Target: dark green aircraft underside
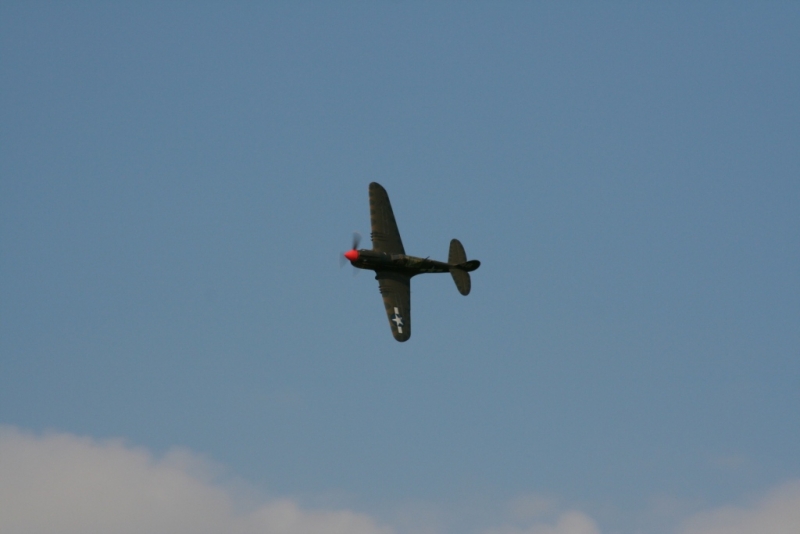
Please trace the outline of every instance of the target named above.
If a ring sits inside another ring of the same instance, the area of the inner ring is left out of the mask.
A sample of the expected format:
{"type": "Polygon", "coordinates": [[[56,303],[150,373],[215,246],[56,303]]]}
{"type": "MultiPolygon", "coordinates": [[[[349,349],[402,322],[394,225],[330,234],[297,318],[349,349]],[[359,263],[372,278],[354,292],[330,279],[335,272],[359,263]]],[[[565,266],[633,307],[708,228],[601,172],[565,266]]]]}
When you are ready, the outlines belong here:
{"type": "Polygon", "coordinates": [[[450,272],[460,293],[465,296],[470,293],[471,283],[469,273],[481,266],[478,260],[467,261],[464,249],[460,242],[455,239],[451,240],[448,263],[406,255],[387,192],[380,184],[374,182],[369,185],[372,249],[357,250],[358,258],[350,262],[356,267],[375,271],[386,312],[394,338],[401,342],[409,340],[411,333],[410,298],[410,282],[412,277],[424,273],[443,273],[450,272]]]}

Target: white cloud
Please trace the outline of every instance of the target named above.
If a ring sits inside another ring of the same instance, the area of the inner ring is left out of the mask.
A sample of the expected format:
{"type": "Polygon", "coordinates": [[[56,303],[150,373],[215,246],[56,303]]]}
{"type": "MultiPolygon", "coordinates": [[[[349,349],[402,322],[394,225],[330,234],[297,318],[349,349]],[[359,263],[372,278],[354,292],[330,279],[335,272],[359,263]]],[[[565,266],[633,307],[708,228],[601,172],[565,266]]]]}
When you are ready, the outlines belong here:
{"type": "MultiPolygon", "coordinates": [[[[314,510],[303,508],[290,499],[265,500],[246,495],[218,481],[219,468],[192,452],[176,448],[159,459],[144,449],[129,446],[120,440],[101,441],[64,434],[33,435],[14,428],[0,426],[0,531],[4,534],[141,534],[346,534],[393,534],[395,529],[381,525],[370,516],[348,510],[314,510]]],[[[795,534],[800,532],[800,485],[800,481],[781,486],[753,505],[746,507],[725,507],[693,515],[676,530],[677,534],[795,534]]],[[[526,495],[512,501],[510,511],[516,525],[485,530],[485,534],[601,534],[593,518],[578,510],[559,511],[555,499],[536,495],[526,495]]],[[[410,530],[432,532],[442,530],[445,525],[410,523],[410,530]]]]}
{"type": "MultiPolygon", "coordinates": [[[[693,506],[676,499],[660,497],[650,511],[653,520],[662,519],[662,524],[651,522],[657,532],[671,531],[679,534],[800,534],[800,480],[780,485],[758,501],[748,506],[727,506],[692,514],[687,516],[686,511],[693,506]],[[669,528],[677,516],[687,517],[678,528],[669,528]]],[[[553,513],[558,507],[557,500],[533,494],[519,497],[511,502],[512,525],[485,530],[483,534],[600,534],[601,530],[593,519],[581,511],[574,510],[558,513],[553,519],[553,513]],[[527,527],[523,521],[527,519],[536,521],[527,527]],[[548,519],[539,516],[544,514],[548,519]]],[[[648,528],[640,529],[636,532],[648,532],[648,528]]]]}
{"type": "Polygon", "coordinates": [[[748,507],[736,507],[728,506],[697,514],[684,523],[683,527],[679,530],[679,534],[797,534],[800,530],[800,482],[792,482],[777,488],[755,505],[748,507]]]}
{"type": "Polygon", "coordinates": [[[581,512],[572,510],[561,514],[553,525],[545,523],[538,523],[526,528],[510,527],[489,530],[485,534],[600,534],[600,531],[594,521],[589,517],[581,512]]]}
{"type": "Polygon", "coordinates": [[[391,529],[379,526],[368,516],[347,510],[305,510],[289,499],[271,501],[242,510],[244,503],[229,489],[213,481],[214,466],[190,451],[174,450],[158,460],[145,450],[129,447],[119,440],[99,441],[63,434],[36,436],[8,427],[0,427],[0,532],[7,534],[48,534],[139,533],[200,534],[391,534],[391,529]]]}

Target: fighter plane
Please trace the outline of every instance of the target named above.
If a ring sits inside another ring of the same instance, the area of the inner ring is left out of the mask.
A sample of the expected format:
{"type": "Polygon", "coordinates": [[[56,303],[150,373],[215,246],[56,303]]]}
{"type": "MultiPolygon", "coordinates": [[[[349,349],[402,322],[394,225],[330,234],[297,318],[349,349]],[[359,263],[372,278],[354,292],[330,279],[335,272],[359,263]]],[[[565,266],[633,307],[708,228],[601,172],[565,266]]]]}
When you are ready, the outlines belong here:
{"type": "Polygon", "coordinates": [[[342,254],[356,268],[375,271],[393,337],[400,342],[407,341],[411,336],[410,304],[410,281],[413,276],[425,273],[450,273],[459,292],[465,296],[469,294],[471,287],[470,272],[475,270],[481,265],[478,260],[467,261],[466,253],[461,243],[456,239],[451,239],[448,263],[406,255],[387,192],[380,184],[373,182],[369,186],[372,249],[358,249],[359,235],[355,234],[351,250],[342,254]]]}

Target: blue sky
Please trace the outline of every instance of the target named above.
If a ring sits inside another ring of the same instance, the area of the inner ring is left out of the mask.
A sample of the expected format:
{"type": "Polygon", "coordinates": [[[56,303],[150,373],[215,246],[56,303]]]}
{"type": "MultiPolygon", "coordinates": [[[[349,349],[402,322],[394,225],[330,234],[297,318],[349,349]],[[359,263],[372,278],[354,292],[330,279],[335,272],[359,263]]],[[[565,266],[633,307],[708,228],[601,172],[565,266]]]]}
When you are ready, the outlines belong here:
{"type": "MultiPolygon", "coordinates": [[[[174,494],[189,496],[199,487],[244,510],[203,523],[212,531],[235,531],[228,522],[249,513],[246,532],[290,532],[260,521],[285,504],[295,512],[297,531],[331,533],[335,514],[351,532],[519,533],[712,532],[731,508],[754,533],[773,520],[796,533],[800,520],[775,503],[800,503],[800,358],[800,9],[796,3],[480,3],[476,2],[198,3],[4,2],[0,9],[0,451],[5,480],[44,481],[16,498],[39,503],[38,513],[17,512],[4,529],[18,533],[42,518],[65,527],[47,488],[113,470],[97,467],[103,457],[121,469],[104,495],[152,494],[165,470],[183,477],[174,494]],[[407,252],[444,260],[454,236],[482,264],[465,299],[447,275],[416,277],[412,289],[414,336],[405,345],[393,341],[373,276],[337,267],[355,229],[369,236],[368,185],[373,180],[387,187],[407,252]],[[84,468],[69,472],[36,459],[38,454],[84,468]]],[[[107,519],[153,531],[197,531],[192,510],[215,507],[187,497],[186,513],[150,525],[111,511],[107,519]]],[[[103,531],[90,489],[73,495],[87,510],[75,532],[103,531]]]]}

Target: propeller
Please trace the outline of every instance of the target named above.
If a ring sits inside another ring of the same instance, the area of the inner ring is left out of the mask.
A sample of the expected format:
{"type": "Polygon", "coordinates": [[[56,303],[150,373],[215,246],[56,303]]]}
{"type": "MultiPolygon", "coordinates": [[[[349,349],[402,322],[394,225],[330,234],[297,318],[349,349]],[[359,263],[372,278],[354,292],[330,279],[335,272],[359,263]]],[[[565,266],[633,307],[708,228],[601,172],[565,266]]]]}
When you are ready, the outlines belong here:
{"type": "Polygon", "coordinates": [[[353,261],[357,260],[359,255],[357,250],[361,240],[361,235],[358,231],[353,233],[352,245],[351,249],[346,252],[342,253],[340,257],[340,267],[344,266],[345,260],[353,261]]]}

